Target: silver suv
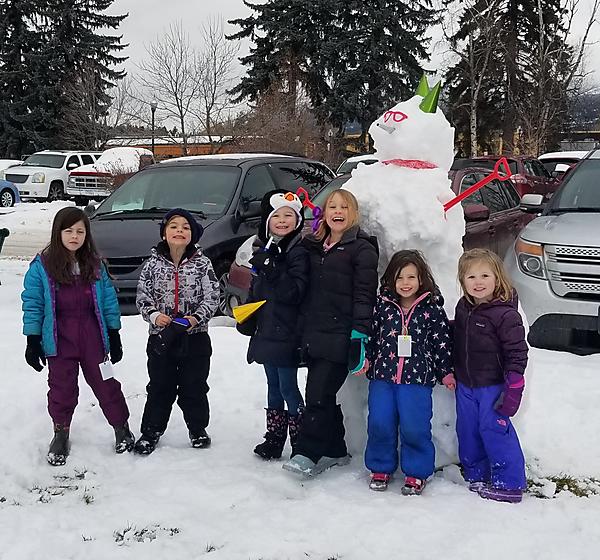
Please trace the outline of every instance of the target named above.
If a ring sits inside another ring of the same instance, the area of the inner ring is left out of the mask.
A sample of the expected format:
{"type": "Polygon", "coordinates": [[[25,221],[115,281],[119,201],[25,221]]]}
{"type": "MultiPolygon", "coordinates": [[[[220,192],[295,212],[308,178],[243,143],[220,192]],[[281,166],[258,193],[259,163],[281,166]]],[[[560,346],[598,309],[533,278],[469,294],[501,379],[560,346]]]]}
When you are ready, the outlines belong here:
{"type": "Polygon", "coordinates": [[[508,251],[505,263],[517,290],[530,326],[529,341],[532,346],[549,349],[570,351],[582,355],[600,352],[600,150],[594,150],[587,155],[568,176],[544,208],[541,195],[527,194],[521,200],[521,209],[527,212],[543,212],[527,225],[515,242],[514,251],[508,251]]]}

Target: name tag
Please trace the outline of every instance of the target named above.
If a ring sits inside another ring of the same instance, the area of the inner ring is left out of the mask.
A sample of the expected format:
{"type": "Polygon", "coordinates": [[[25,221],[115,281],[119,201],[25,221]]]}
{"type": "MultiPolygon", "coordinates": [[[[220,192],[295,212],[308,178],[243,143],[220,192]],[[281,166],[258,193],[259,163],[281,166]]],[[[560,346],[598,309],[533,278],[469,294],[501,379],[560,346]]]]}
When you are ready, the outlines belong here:
{"type": "Polygon", "coordinates": [[[398,357],[411,357],[412,344],[411,335],[399,335],[398,338],[398,357]]]}
{"type": "Polygon", "coordinates": [[[99,366],[102,377],[103,380],[107,380],[114,377],[115,372],[113,366],[113,365],[110,361],[106,361],[101,363],[100,362],[99,366]]]}

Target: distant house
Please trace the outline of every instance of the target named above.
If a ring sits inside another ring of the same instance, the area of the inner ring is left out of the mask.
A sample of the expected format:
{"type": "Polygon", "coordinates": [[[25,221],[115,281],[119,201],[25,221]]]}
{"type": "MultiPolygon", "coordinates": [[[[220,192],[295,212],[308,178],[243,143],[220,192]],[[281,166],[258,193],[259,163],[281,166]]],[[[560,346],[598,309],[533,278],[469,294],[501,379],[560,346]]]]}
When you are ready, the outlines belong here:
{"type": "MultiPolygon", "coordinates": [[[[212,136],[212,142],[208,136],[195,135],[187,138],[187,155],[201,155],[215,153],[228,153],[236,151],[235,143],[231,141],[231,137],[212,136]]],[[[183,137],[174,137],[156,136],[154,139],[154,155],[157,160],[179,157],[185,155],[183,149],[183,137]]],[[[128,147],[137,147],[152,150],[152,138],[144,137],[123,136],[109,139],[105,144],[103,148],[109,148],[125,146],[128,147]]]]}

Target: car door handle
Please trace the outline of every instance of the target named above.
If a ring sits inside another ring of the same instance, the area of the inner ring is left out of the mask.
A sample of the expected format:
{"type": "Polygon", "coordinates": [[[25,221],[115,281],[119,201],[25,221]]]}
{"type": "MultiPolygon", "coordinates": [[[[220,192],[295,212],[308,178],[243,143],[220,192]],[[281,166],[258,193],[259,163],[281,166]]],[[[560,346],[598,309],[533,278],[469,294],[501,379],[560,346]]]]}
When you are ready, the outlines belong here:
{"type": "Polygon", "coordinates": [[[494,235],[495,233],[495,228],[494,226],[490,226],[488,229],[488,233],[491,235],[494,235]]]}

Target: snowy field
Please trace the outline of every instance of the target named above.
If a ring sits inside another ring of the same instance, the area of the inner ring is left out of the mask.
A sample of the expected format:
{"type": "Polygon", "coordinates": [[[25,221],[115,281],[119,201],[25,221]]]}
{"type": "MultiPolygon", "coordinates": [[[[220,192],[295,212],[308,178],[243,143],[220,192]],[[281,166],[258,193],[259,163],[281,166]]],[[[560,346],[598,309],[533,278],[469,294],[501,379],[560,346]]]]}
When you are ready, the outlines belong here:
{"type": "MultiPolygon", "coordinates": [[[[398,480],[384,493],[370,492],[362,459],[365,426],[362,405],[366,388],[365,378],[349,378],[344,391],[352,463],[333,470],[307,482],[281,470],[281,461],[263,462],[251,453],[264,431],[265,378],[260,366],[245,364],[246,340],[222,319],[211,327],[214,352],[209,382],[212,417],[209,430],[214,442],[209,450],[190,449],[180,410],[175,407],[168,430],[152,456],[116,455],[112,452],[113,436],[87,386],[81,381],[80,400],[71,428],[72,452],[65,467],[49,467],[45,458],[52,425],[46,411],[46,370],[39,375],[24,362],[25,339],[21,334],[20,290],[29,259],[3,256],[0,260],[0,348],[3,382],[0,386],[2,442],[0,458],[0,560],[139,558],[257,560],[352,560],[397,558],[470,560],[595,559],[600,555],[600,439],[598,435],[600,392],[600,356],[584,357],[531,349],[525,401],[516,421],[528,464],[528,477],[536,484],[519,505],[488,502],[468,492],[456,466],[450,463],[453,441],[447,424],[452,422],[450,394],[441,389],[435,393],[440,468],[421,497],[402,497],[398,480]],[[563,488],[565,484],[588,497],[580,497],[563,488]],[[561,481],[558,489],[553,481],[566,475],[575,479],[561,481]]],[[[123,318],[124,360],[116,366],[131,412],[131,427],[138,436],[146,383],[145,358],[146,326],[139,317],[123,318]]],[[[18,206],[15,212],[0,217],[0,227],[48,234],[53,214],[63,203],[18,206]]]]}

